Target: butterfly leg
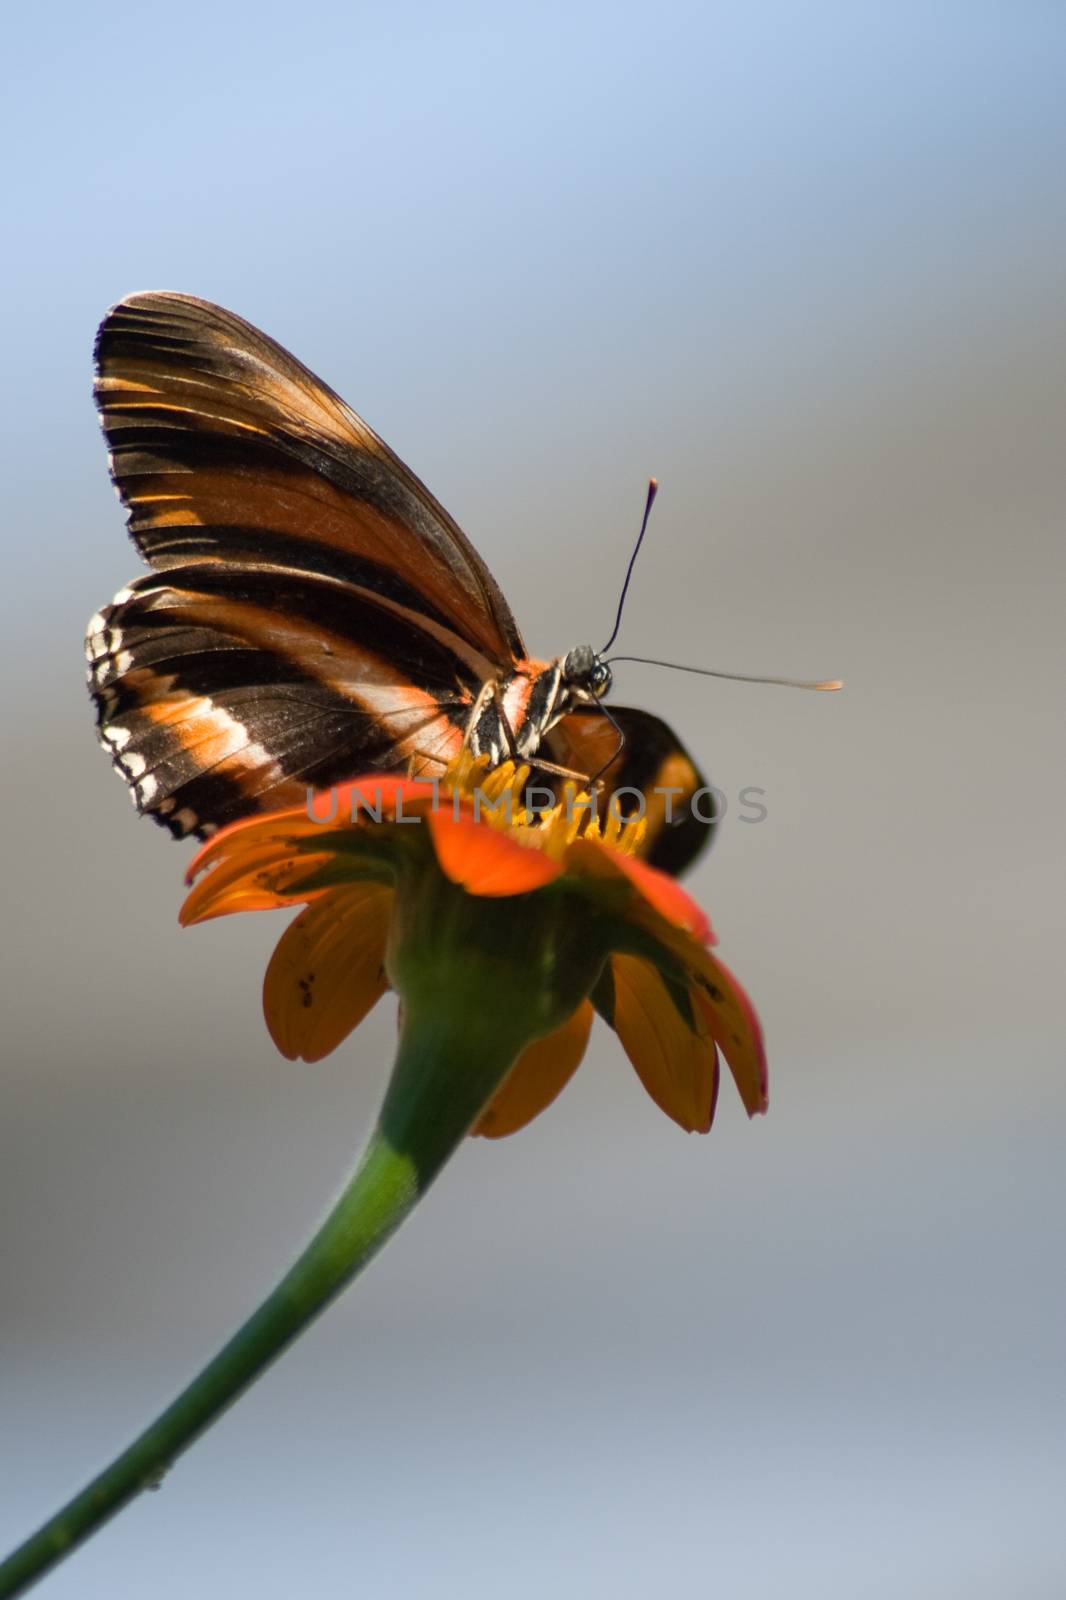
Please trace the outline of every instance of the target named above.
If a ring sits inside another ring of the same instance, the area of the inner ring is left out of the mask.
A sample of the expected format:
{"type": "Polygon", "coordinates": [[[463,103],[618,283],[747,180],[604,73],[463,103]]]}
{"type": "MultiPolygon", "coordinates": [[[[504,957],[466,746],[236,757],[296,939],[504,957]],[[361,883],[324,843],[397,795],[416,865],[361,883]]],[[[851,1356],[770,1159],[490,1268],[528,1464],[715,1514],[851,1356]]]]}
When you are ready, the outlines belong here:
{"type": "Polygon", "coordinates": [[[531,767],[542,772],[574,781],[584,788],[594,781],[588,775],[543,759],[536,755],[523,756],[519,753],[515,736],[506,713],[502,695],[498,684],[494,682],[491,687],[493,692],[492,696],[503,736],[508,748],[509,759],[516,764],[524,762],[531,767]]]}
{"type": "Polygon", "coordinates": [[[481,686],[467,719],[463,737],[463,748],[468,749],[474,746],[479,721],[488,703],[498,696],[498,686],[495,680],[488,680],[481,686]]]}
{"type": "Polygon", "coordinates": [[[595,780],[587,774],[551,762],[534,755],[522,758],[531,767],[539,771],[573,781],[583,788],[589,787],[595,780]]]}
{"type": "Polygon", "coordinates": [[[624,730],[605,704],[597,701],[597,707],[618,735],[618,742],[614,751],[593,776],[590,782],[597,784],[602,776],[614,763],[623,752],[626,742],[626,735],[624,730]]]}
{"type": "MultiPolygon", "coordinates": [[[[507,758],[517,764],[521,759],[514,732],[507,716],[503,697],[498,680],[490,679],[480,689],[467,722],[463,746],[468,748],[474,743],[479,721],[489,703],[493,705],[500,737],[507,751],[507,758]]],[[[490,744],[494,745],[498,742],[493,739],[490,744]]]]}
{"type": "Polygon", "coordinates": [[[499,721],[500,726],[508,751],[509,759],[517,764],[520,758],[514,733],[507,716],[503,698],[498,681],[493,680],[490,686],[492,698],[499,721]]]}
{"type": "Polygon", "coordinates": [[[594,781],[588,774],[544,759],[535,754],[524,755],[519,751],[516,738],[505,709],[502,692],[497,680],[488,680],[481,688],[473,704],[464,735],[464,747],[469,748],[474,740],[479,720],[490,701],[495,711],[501,739],[507,749],[507,758],[517,764],[524,763],[536,770],[577,783],[582,788],[588,788],[594,781]]]}

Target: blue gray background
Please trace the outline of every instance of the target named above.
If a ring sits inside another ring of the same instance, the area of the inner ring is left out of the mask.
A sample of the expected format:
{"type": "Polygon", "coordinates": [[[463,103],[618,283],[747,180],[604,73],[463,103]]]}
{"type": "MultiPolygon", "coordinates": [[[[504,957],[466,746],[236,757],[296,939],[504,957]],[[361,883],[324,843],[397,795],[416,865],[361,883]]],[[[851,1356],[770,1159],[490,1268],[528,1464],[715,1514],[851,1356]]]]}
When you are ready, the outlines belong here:
{"type": "Polygon", "coordinates": [[[561,1101],[514,1141],[466,1146],[426,1205],[357,1289],[149,1496],[49,1581],[54,1600],[152,1596],[640,1597],[656,1592],[772,1597],[1050,1600],[1066,1586],[1062,1226],[1062,611],[1066,396],[1066,14],[1049,3],[657,5],[25,7],[5,23],[4,100],[4,829],[0,1538],[13,1543],[129,1437],[216,1347],[287,1264],[341,1181],[381,1096],[395,1028],[389,1006],[317,1068],[283,1062],[259,1015],[259,977],[280,928],[267,916],[178,932],[184,850],[135,816],[94,742],[80,659],[84,619],[135,571],[89,400],[91,337],[105,306],[133,289],[172,287],[222,301],[271,332],[341,391],[425,478],[485,553],[540,655],[605,635],[650,472],[664,485],[626,619],[625,646],[717,667],[845,677],[844,695],[818,698],[621,667],[617,696],[668,714],[726,794],[764,787],[766,821],[730,819],[692,884],[765,1018],[773,1078],[771,1115],[749,1126],[728,1089],[710,1138],[687,1138],[656,1111],[606,1033],[561,1101]]]}

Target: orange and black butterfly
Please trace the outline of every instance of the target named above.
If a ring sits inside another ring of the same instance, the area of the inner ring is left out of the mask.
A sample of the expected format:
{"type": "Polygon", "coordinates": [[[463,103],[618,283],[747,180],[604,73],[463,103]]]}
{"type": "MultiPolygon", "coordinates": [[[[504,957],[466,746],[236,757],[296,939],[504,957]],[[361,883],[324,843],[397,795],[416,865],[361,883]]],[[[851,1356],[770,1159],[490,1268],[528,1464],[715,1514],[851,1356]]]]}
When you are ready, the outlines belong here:
{"type": "Polygon", "coordinates": [[[560,771],[600,777],[604,792],[672,790],[671,807],[650,805],[649,859],[675,873],[690,864],[712,831],[686,803],[704,780],[667,725],[647,712],[619,707],[608,721],[600,704],[612,677],[603,655],[584,645],[553,661],[531,660],[503,595],[468,539],[417,478],[338,396],[274,342],[233,313],[186,295],[160,292],[132,295],[107,313],[96,340],[96,391],[115,486],[127,511],[131,538],[150,567],[90,621],[87,650],[100,734],[137,807],[178,835],[202,835],[251,813],[301,802],[310,788],[324,788],[370,769],[438,776],[464,746],[497,762],[513,755],[532,760],[557,781],[560,771]]]}

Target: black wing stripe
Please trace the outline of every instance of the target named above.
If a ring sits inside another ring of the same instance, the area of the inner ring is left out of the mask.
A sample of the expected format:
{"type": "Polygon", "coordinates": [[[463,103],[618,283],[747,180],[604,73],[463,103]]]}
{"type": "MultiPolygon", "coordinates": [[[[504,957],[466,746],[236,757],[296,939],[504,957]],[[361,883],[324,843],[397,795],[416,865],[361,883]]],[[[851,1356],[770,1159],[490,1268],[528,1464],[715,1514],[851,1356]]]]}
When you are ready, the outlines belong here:
{"type": "MultiPolygon", "coordinates": [[[[294,437],[268,437],[232,418],[227,424],[235,430],[230,437],[174,425],[174,412],[146,405],[135,408],[112,403],[107,410],[107,428],[115,478],[122,488],[132,493],[135,479],[226,469],[252,475],[267,468],[302,476],[309,470],[345,494],[408,526],[431,544],[434,528],[424,507],[373,453],[353,446],[344,460],[324,451],[318,442],[309,443],[294,437]]],[[[217,426],[218,418],[204,418],[217,426]]]]}
{"type": "Polygon", "coordinates": [[[470,678],[465,663],[418,624],[380,604],[377,596],[287,570],[264,566],[225,566],[215,563],[144,579],[131,586],[137,606],[113,615],[109,626],[121,629],[123,649],[132,650],[135,642],[125,634],[130,621],[145,627],[206,628],[242,644],[279,650],[301,666],[306,676],[335,683],[347,664],[354,674],[348,686],[354,690],[358,682],[357,666],[364,656],[378,659],[384,675],[398,686],[411,682],[449,691],[470,678]]]}
{"type": "Polygon", "coordinates": [[[444,629],[449,629],[449,618],[426,601],[420,591],[387,566],[365,557],[349,554],[325,542],[239,523],[206,525],[191,521],[175,522],[153,528],[149,536],[152,565],[161,571],[202,562],[217,562],[221,557],[227,566],[260,564],[335,580],[408,609],[413,614],[421,613],[444,629]]]}

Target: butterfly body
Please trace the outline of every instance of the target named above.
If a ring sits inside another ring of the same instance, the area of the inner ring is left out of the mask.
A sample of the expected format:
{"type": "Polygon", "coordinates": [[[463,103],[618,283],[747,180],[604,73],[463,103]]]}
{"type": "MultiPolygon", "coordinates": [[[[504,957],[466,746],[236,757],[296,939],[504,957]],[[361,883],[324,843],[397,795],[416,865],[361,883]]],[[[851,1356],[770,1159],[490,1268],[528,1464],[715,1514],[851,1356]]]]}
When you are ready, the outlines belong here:
{"type": "MultiPolygon", "coordinates": [[[[610,670],[589,646],[582,646],[551,662],[521,661],[503,679],[491,679],[483,685],[467,726],[465,742],[475,755],[487,755],[492,766],[507,759],[521,758],[550,771],[555,764],[537,761],[548,733],[565,717],[581,707],[595,705],[610,686],[610,670]]],[[[595,778],[598,773],[574,774],[578,777],[595,778]]]]}
{"type": "MultiPolygon", "coordinates": [[[[90,621],[86,649],[101,738],[139,808],[180,836],[204,833],[253,812],[299,802],[307,793],[372,769],[437,776],[464,747],[497,763],[512,756],[619,785],[643,787],[666,760],[688,794],[703,780],[664,724],[640,711],[615,712],[622,739],[597,704],[610,686],[610,668],[586,645],[550,662],[530,659],[504,597],[472,545],[427,489],[345,403],[279,346],[234,314],[188,296],[160,292],[132,296],[109,311],[98,334],[96,394],[116,488],[127,510],[130,535],[150,568],[90,621]]],[[[676,830],[669,848],[687,862],[707,840],[703,824],[676,830]]]]}

